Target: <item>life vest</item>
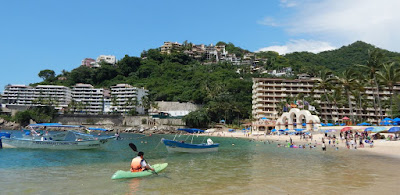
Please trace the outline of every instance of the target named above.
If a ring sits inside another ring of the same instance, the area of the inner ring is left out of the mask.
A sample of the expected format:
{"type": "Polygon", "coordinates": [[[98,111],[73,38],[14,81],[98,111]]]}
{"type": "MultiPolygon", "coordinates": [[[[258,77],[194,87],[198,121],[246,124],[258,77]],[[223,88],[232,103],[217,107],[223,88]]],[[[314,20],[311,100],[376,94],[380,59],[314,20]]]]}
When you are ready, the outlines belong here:
{"type": "Polygon", "coordinates": [[[139,157],[135,157],[137,158],[132,159],[131,166],[131,172],[140,172],[144,170],[145,169],[141,167],[141,163],[142,159],[139,157]]]}

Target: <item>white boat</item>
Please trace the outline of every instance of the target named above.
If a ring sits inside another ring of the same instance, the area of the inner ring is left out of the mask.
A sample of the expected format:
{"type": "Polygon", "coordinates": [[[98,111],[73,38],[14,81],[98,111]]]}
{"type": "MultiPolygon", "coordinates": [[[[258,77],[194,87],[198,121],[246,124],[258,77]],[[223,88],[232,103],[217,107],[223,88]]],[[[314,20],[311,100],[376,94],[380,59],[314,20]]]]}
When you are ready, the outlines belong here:
{"type": "Polygon", "coordinates": [[[218,151],[219,143],[206,143],[198,144],[186,143],[178,141],[171,140],[165,139],[163,137],[162,141],[166,147],[168,151],[168,152],[172,153],[174,152],[193,153],[213,152],[217,152],[218,151]]]}
{"type": "MultiPolygon", "coordinates": [[[[18,148],[41,149],[54,149],[65,150],[88,149],[94,149],[99,148],[103,146],[108,143],[110,139],[114,139],[116,136],[98,137],[77,131],[69,131],[61,132],[53,134],[48,134],[42,135],[38,133],[32,128],[30,135],[24,135],[21,137],[10,136],[10,138],[2,138],[2,148],[18,148]]],[[[43,125],[37,124],[34,126],[59,127],[72,127],[70,126],[64,126],[60,124],[56,125],[43,125]]]]}

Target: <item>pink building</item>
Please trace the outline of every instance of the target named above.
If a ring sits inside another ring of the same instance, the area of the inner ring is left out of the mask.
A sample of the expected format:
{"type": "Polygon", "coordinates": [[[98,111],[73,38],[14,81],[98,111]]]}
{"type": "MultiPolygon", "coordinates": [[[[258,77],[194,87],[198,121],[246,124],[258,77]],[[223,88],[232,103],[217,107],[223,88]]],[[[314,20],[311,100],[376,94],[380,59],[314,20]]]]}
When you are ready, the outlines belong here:
{"type": "Polygon", "coordinates": [[[81,65],[82,66],[92,67],[96,62],[97,61],[91,58],[84,58],[86,59],[82,60],[81,65]]]}

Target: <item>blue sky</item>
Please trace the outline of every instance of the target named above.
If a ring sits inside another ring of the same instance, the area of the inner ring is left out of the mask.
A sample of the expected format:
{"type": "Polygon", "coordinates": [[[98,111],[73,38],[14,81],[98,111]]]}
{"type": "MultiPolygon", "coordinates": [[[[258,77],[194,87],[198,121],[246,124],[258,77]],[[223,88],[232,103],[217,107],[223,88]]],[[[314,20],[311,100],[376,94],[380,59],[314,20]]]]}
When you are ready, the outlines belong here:
{"type": "Polygon", "coordinates": [[[196,44],[214,44],[219,41],[231,42],[238,46],[251,51],[274,50],[282,54],[297,51],[318,52],[337,48],[361,40],[392,51],[400,51],[400,36],[397,35],[400,29],[399,1],[393,0],[283,0],[257,1],[213,0],[191,1],[184,0],[164,1],[114,1],[92,0],[78,1],[31,0],[27,1],[4,1],[0,7],[0,57],[1,61],[0,92],[8,84],[27,84],[42,81],[37,75],[41,70],[50,69],[59,74],[63,69],[70,71],[80,65],[81,60],[87,57],[94,58],[100,55],[114,55],[120,60],[125,54],[138,57],[143,50],[160,47],[164,41],[182,42],[187,40],[196,44]]]}

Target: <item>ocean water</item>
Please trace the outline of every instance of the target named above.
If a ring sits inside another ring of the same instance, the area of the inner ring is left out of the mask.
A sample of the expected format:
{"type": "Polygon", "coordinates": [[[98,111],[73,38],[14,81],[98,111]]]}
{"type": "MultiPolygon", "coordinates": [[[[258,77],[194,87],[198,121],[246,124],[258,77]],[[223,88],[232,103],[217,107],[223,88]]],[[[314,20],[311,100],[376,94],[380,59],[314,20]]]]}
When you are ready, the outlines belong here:
{"type": "MultiPolygon", "coordinates": [[[[252,142],[246,139],[219,137],[212,138],[215,143],[220,143],[219,151],[215,153],[192,154],[176,153],[168,153],[164,145],[160,142],[161,138],[173,138],[173,135],[157,135],[147,136],[136,134],[121,134],[123,140],[114,140],[105,149],[64,151],[23,149],[0,149],[0,194],[375,194],[379,193],[392,194],[398,194],[397,190],[399,174],[398,164],[400,160],[372,155],[363,151],[328,148],[326,152],[316,149],[298,149],[277,147],[277,143],[252,142]],[[137,155],[127,146],[130,142],[134,143],[140,151],[144,151],[146,160],[151,164],[169,162],[168,167],[157,175],[132,179],[110,180],[113,173],[118,170],[129,170],[130,160],[137,155]]],[[[204,137],[194,137],[194,142],[199,143],[203,141],[204,137]]],[[[188,137],[183,135],[177,139],[184,140],[188,137]]]]}

